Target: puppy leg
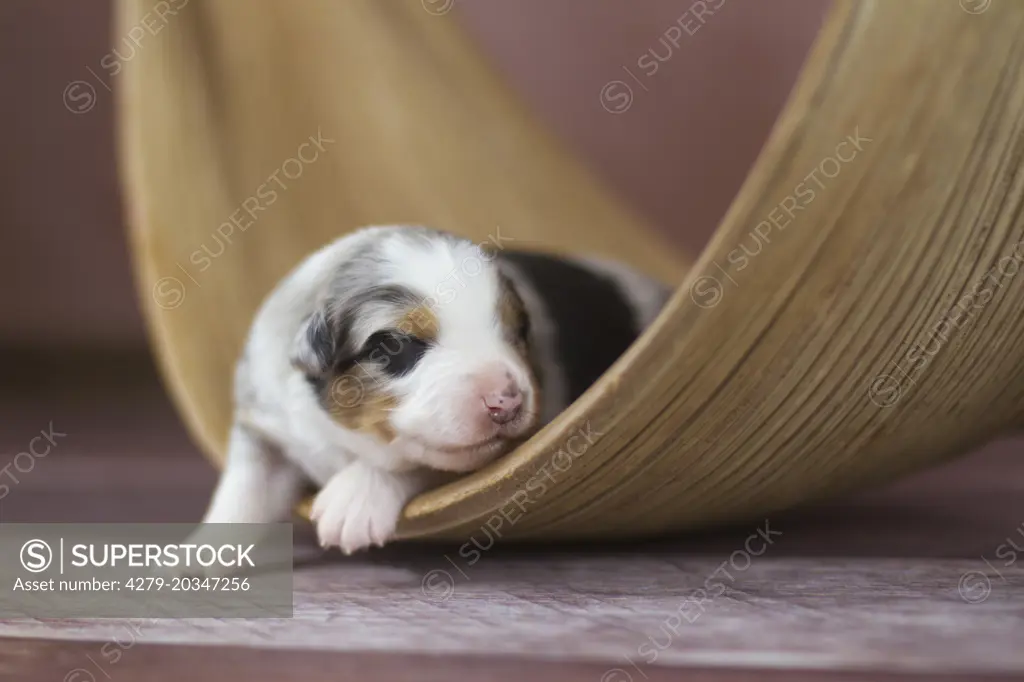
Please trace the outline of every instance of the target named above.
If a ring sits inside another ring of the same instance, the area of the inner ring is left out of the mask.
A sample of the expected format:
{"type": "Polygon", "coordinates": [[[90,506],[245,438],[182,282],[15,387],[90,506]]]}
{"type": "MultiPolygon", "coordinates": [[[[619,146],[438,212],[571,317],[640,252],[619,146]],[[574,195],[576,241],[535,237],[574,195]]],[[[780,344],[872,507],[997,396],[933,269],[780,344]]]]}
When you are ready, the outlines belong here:
{"type": "MultiPolygon", "coordinates": [[[[227,460],[216,489],[202,523],[192,533],[187,542],[196,545],[225,542],[224,531],[214,531],[206,524],[262,524],[288,521],[294,506],[300,499],[304,477],[298,468],[290,462],[271,444],[256,434],[236,423],[231,430],[227,460]]],[[[208,567],[180,567],[171,573],[177,575],[218,575],[231,573],[232,569],[214,564],[208,567]]]]}
{"type": "Polygon", "coordinates": [[[317,495],[312,506],[311,518],[316,525],[321,545],[325,547],[338,546],[346,555],[373,545],[382,546],[393,538],[398,520],[405,505],[411,498],[429,487],[433,481],[431,472],[423,470],[397,473],[383,470],[357,460],[334,475],[317,495]]]}
{"type": "Polygon", "coordinates": [[[263,438],[237,423],[233,426],[230,436],[227,460],[211,502],[202,523],[268,523],[288,521],[294,506],[300,499],[304,478],[299,469],[263,438]]]}

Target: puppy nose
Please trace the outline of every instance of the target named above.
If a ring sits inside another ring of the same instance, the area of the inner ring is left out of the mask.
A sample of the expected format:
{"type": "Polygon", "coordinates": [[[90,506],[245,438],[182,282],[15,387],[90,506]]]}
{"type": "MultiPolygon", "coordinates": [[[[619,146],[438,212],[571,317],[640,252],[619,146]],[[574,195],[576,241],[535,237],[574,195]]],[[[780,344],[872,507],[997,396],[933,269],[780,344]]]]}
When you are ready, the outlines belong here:
{"type": "Polygon", "coordinates": [[[505,424],[513,420],[520,413],[522,402],[522,395],[519,389],[514,383],[510,383],[503,391],[489,393],[483,396],[483,402],[492,421],[498,424],[505,424]]]}

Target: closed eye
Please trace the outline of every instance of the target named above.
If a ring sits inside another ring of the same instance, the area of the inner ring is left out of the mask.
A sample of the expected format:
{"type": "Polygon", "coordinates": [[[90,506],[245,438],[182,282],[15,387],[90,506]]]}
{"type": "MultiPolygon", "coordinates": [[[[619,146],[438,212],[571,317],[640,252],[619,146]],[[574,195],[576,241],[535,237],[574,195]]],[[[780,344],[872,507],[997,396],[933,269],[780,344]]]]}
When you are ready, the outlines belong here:
{"type": "Polygon", "coordinates": [[[373,333],[365,344],[360,355],[370,362],[377,364],[390,376],[397,377],[407,374],[413,369],[428,349],[428,343],[418,337],[395,330],[383,330],[373,333]]]}

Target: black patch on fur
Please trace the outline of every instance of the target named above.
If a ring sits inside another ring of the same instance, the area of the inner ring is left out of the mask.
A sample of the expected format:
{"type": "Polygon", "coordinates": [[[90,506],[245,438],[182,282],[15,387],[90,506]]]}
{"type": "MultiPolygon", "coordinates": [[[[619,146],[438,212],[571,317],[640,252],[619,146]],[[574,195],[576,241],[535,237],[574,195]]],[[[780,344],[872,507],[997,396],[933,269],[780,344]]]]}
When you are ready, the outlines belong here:
{"type": "Polygon", "coordinates": [[[390,285],[379,285],[364,288],[330,300],[310,316],[305,324],[303,343],[306,349],[301,355],[312,362],[303,364],[305,373],[314,386],[322,385],[327,374],[339,375],[350,369],[358,357],[358,349],[352,347],[351,330],[362,314],[362,309],[369,304],[384,303],[397,307],[417,305],[421,300],[405,287],[390,285]]]}
{"type": "Polygon", "coordinates": [[[384,372],[393,377],[400,377],[412,370],[426,352],[428,348],[428,343],[416,337],[397,330],[382,330],[371,335],[367,341],[358,359],[365,359],[380,366],[384,372]]]}
{"type": "Polygon", "coordinates": [[[325,371],[334,365],[339,348],[347,334],[347,328],[343,330],[338,328],[334,321],[328,318],[324,310],[320,310],[311,315],[306,325],[305,334],[305,344],[315,359],[313,366],[321,372],[325,371]]]}
{"type": "Polygon", "coordinates": [[[523,252],[503,251],[500,256],[514,266],[530,281],[545,304],[556,326],[556,350],[559,363],[567,375],[569,401],[574,401],[590,386],[626,351],[639,334],[633,309],[616,282],[569,261],[547,255],[523,252]]]}

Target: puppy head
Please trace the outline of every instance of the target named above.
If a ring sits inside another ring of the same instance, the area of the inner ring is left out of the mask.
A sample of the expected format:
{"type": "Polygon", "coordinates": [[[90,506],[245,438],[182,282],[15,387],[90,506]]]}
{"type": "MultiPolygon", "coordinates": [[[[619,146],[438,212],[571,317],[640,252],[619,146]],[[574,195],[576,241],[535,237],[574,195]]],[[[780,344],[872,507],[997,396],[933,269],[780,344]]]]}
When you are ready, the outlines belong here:
{"type": "Polygon", "coordinates": [[[512,281],[498,269],[494,256],[467,241],[445,234],[410,228],[396,228],[379,234],[338,268],[320,304],[300,330],[294,344],[293,364],[306,374],[317,393],[321,406],[344,428],[365,433],[397,449],[408,461],[440,470],[469,471],[506,452],[532,433],[538,423],[539,385],[532,360],[529,317],[512,281]]]}

